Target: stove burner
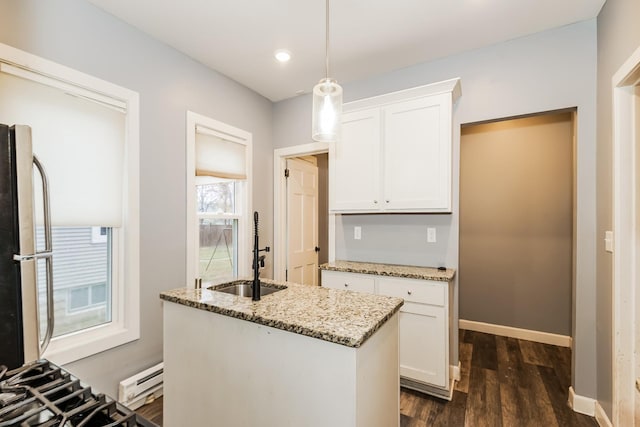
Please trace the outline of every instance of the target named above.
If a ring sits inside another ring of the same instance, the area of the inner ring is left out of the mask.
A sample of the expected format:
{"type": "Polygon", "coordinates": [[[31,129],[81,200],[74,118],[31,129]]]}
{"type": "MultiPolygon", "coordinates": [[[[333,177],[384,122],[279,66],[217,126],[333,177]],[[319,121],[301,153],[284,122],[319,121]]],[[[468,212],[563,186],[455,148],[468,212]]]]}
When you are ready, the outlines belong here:
{"type": "Polygon", "coordinates": [[[85,386],[79,380],[55,365],[45,360],[40,360],[8,372],[6,367],[0,365],[0,427],[24,427],[28,426],[49,427],[130,427],[143,426],[150,427],[155,425],[102,394],[93,394],[90,387],[85,386]]]}

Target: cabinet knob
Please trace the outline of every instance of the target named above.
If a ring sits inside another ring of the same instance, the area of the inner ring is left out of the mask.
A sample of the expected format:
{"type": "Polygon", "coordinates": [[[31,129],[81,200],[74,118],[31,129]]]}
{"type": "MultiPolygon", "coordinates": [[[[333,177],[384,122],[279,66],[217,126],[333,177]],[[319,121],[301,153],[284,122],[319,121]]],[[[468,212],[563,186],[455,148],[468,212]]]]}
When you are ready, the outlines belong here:
{"type": "Polygon", "coordinates": [[[373,201],[375,205],[376,204],[379,202],[376,200],[373,201]]]}
{"type": "Polygon", "coordinates": [[[411,291],[407,291],[407,294],[410,295],[413,293],[411,291]]]}
{"type": "Polygon", "coordinates": [[[348,284],[346,283],[345,282],[344,287],[348,287],[348,284]]]}
{"type": "Polygon", "coordinates": [[[386,203],[389,203],[391,201],[389,200],[385,200],[386,203]]]}

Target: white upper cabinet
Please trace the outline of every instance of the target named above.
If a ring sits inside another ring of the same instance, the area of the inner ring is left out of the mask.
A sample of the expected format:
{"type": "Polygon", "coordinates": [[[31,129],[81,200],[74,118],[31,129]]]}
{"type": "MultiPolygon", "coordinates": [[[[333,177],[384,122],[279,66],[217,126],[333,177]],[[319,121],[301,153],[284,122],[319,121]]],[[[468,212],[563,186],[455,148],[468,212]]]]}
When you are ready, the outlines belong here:
{"type": "Polygon", "coordinates": [[[330,147],[330,211],[337,213],[390,212],[451,212],[452,124],[452,106],[460,95],[459,78],[357,101],[344,105],[341,140],[330,147]]]}
{"type": "Polygon", "coordinates": [[[333,209],[344,211],[372,210],[377,208],[380,190],[380,142],[381,138],[380,129],[380,111],[377,107],[343,114],[342,123],[342,140],[347,139],[349,143],[332,144],[330,163],[336,167],[330,167],[330,194],[333,194],[333,209]]]}

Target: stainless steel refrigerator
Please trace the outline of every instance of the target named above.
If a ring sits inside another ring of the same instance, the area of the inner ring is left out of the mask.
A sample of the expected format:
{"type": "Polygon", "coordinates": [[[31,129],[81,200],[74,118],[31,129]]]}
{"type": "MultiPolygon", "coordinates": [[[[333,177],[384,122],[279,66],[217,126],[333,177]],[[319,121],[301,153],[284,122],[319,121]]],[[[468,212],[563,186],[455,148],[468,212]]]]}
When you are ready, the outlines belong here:
{"type": "Polygon", "coordinates": [[[24,363],[40,358],[52,335],[53,329],[53,300],[52,241],[50,221],[47,177],[43,166],[33,154],[30,127],[22,125],[9,126],[0,124],[0,148],[2,152],[0,159],[0,365],[5,365],[10,369],[20,366],[24,363]],[[41,180],[43,203],[44,249],[36,250],[34,199],[34,184],[39,185],[41,180]],[[46,321],[41,335],[39,327],[37,274],[36,267],[38,259],[43,259],[46,266],[46,299],[44,314],[46,321]],[[40,174],[41,179],[35,179],[34,173],[40,174]]]}

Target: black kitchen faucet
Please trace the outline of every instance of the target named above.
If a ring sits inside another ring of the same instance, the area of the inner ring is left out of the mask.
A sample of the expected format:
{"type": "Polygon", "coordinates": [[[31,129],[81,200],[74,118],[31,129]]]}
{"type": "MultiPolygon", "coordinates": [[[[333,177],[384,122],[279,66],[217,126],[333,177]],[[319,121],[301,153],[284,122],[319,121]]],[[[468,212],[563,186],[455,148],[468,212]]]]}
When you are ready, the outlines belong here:
{"type": "Polygon", "coordinates": [[[263,249],[259,249],[258,224],[258,213],[256,210],[254,213],[254,238],[253,261],[253,270],[254,276],[252,286],[252,301],[260,301],[260,279],[259,281],[260,268],[264,266],[265,255],[259,255],[259,252],[269,252],[271,247],[267,246],[263,249]]]}

